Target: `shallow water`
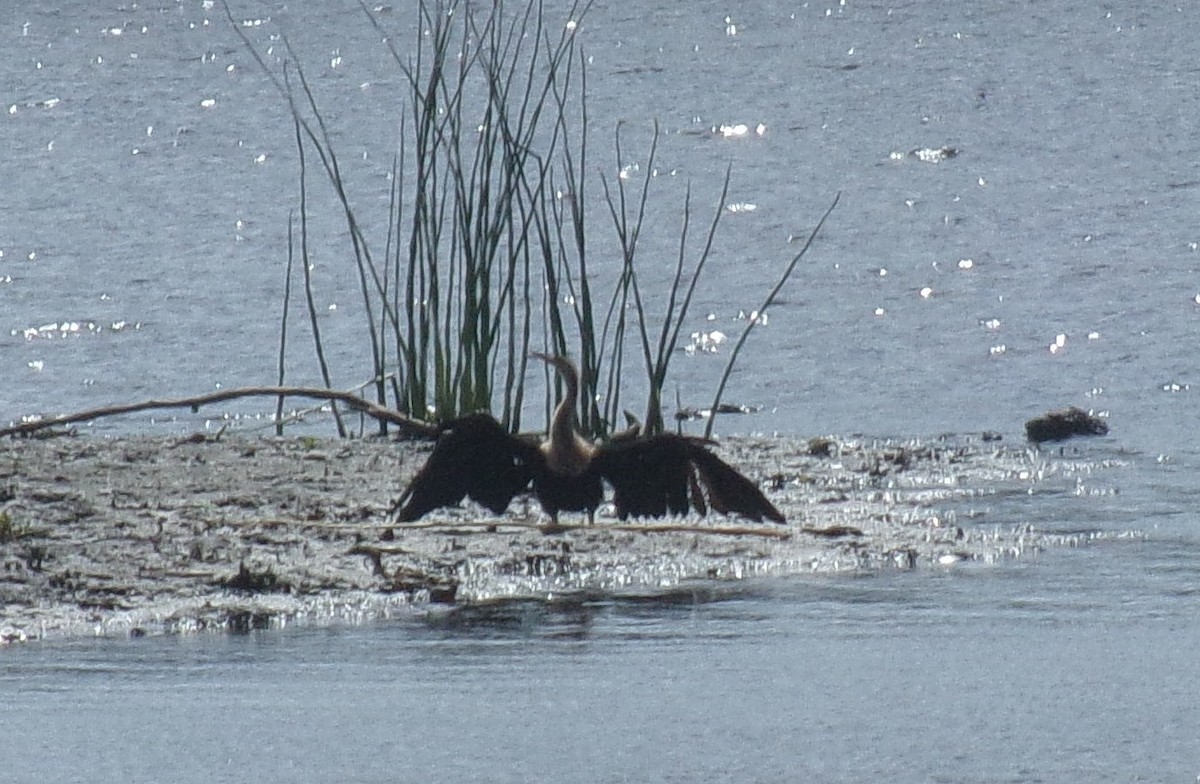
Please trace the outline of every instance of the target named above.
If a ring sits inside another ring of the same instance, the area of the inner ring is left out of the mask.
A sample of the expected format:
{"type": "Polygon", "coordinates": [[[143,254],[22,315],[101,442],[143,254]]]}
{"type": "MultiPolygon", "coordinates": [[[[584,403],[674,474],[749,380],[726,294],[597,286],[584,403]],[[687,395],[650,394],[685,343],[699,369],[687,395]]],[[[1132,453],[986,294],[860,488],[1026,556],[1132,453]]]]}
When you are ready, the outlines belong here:
{"type": "MultiPolygon", "coordinates": [[[[871,781],[1192,781],[1200,772],[1195,755],[1200,724],[1194,605],[1146,586],[1129,586],[1118,604],[1099,600],[1095,552],[1078,552],[962,575],[911,573],[852,579],[786,580],[640,602],[508,605],[369,627],[254,633],[248,636],[163,638],[57,643],[6,651],[3,691],[12,723],[0,743],[10,768],[53,781],[158,781],[166,770],[177,781],[424,781],[432,778],[477,781],[871,781]]],[[[1140,566],[1149,546],[1122,546],[1123,556],[1140,566]]]]}
{"type": "MultiPolygon", "coordinates": [[[[952,5],[698,3],[675,9],[599,1],[585,22],[596,165],[612,175],[611,123],[625,121],[627,163],[643,154],[653,118],[664,130],[644,259],[671,258],[686,183],[710,204],[729,161],[735,178],[707,286],[689,329],[733,333],[838,190],[843,202],[745,354],[726,397],[765,408],[717,430],[914,437],[995,429],[1012,442],[1027,417],[1071,403],[1108,412],[1113,433],[1092,449],[1120,466],[1071,492],[997,499],[1002,522],[1056,532],[1107,533],[1091,545],[987,567],[846,578],[778,579],[649,601],[573,606],[515,605],[491,617],[417,619],[357,628],[275,631],[244,636],[59,642],[1,650],[7,721],[0,742],[5,768],[47,781],[255,780],[594,780],[1194,781],[1200,772],[1199,584],[1194,394],[1200,172],[1193,6],[975,3],[952,5]],[[904,153],[946,145],[960,154],[935,165],[904,153]],[[713,128],[742,123],[752,131],[727,138],[713,128]]],[[[0,208],[0,419],[273,381],[288,212],[296,203],[296,157],[284,108],[212,3],[190,0],[150,6],[75,2],[0,13],[0,74],[6,87],[0,133],[6,152],[0,208]]],[[[264,48],[284,28],[312,74],[364,203],[384,204],[401,82],[354,4],[235,3],[234,14],[264,48]]],[[[361,316],[341,220],[327,201],[313,215],[319,302],[338,386],[366,380],[361,316]]],[[[230,417],[261,424],[271,404],[251,401],[207,410],[99,421],[96,433],[214,428],[230,417]]],[[[672,366],[685,405],[704,405],[727,354],[679,355],[672,366]]],[[[299,384],[317,379],[312,355],[297,337],[288,377],[299,384]]]]}

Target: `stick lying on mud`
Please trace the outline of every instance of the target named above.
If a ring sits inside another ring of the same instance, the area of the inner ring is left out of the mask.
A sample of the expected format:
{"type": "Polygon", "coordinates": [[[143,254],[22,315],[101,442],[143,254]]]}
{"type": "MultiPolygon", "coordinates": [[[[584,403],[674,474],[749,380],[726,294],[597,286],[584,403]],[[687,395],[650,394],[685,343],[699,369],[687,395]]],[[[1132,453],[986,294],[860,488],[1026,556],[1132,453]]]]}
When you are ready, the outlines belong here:
{"type": "Polygon", "coordinates": [[[569,531],[590,532],[671,533],[705,534],[727,536],[756,536],[775,539],[791,539],[791,531],[750,525],[742,526],[708,526],[683,523],[601,523],[597,524],[575,523],[561,523],[552,527],[539,523],[507,519],[509,520],[459,521],[434,521],[394,524],[394,530],[399,531],[411,529],[425,530],[437,533],[448,532],[464,532],[476,529],[491,533],[500,528],[527,528],[553,533],[564,533],[569,531]]]}
{"type": "Polygon", "coordinates": [[[350,392],[319,388],[299,387],[247,387],[220,391],[186,398],[155,400],[101,407],[71,414],[65,414],[17,424],[0,429],[0,437],[27,435],[44,429],[117,415],[155,409],[190,408],[195,412],[200,406],[245,397],[302,397],[340,402],[373,418],[396,426],[405,436],[435,439],[439,430],[433,425],[407,417],[394,410],[372,403],[350,392]]]}

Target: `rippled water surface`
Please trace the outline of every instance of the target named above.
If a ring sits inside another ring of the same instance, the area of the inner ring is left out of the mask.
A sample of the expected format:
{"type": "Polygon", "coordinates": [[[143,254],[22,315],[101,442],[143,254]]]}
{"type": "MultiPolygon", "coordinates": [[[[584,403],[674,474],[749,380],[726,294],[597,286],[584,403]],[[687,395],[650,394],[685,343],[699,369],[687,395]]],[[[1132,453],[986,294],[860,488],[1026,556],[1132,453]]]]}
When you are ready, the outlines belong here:
{"type": "MultiPolygon", "coordinates": [[[[598,2],[579,31],[588,58],[593,165],[609,177],[618,169],[610,140],[616,122],[623,123],[625,168],[644,162],[653,119],[663,129],[641,259],[649,298],[670,276],[684,189],[691,183],[697,204],[711,205],[727,163],[734,177],[708,278],[688,329],[734,333],[838,190],[843,201],[749,349],[727,395],[766,410],[727,429],[915,435],[989,428],[1015,434],[1028,416],[1069,402],[1110,411],[1126,442],[1163,443],[1190,409],[1193,335],[1198,313],[1196,72],[1187,35],[1195,9],[1168,5],[1106,10],[1083,3],[1036,9],[1000,2],[945,9],[848,2],[842,5],[689,3],[685,11],[598,2]],[[959,155],[928,164],[908,152],[947,147],[959,155]]],[[[7,150],[0,230],[0,356],[6,418],[274,380],[288,217],[298,206],[298,158],[285,106],[212,2],[72,5],[8,15],[1,67],[10,95],[0,128],[7,150]]],[[[385,243],[388,174],[396,144],[404,81],[355,3],[308,8],[233,2],[233,14],[270,64],[281,64],[285,32],[329,118],[352,193],[377,253],[385,243]]],[[[314,283],[335,382],[349,387],[368,378],[357,285],[343,222],[330,195],[314,187],[310,205],[314,283]]],[[[678,357],[673,376],[685,404],[705,404],[726,353],[678,357]]],[[[301,322],[289,354],[296,383],[319,378],[301,322]]],[[[407,53],[410,20],[398,4],[379,15],[407,53]]],[[[594,231],[597,275],[605,277],[612,230],[599,221],[594,231]]],[[[270,405],[252,401],[204,411],[204,416],[267,413],[270,405]]]]}
{"type": "MultiPolygon", "coordinates": [[[[717,430],[913,437],[994,430],[1015,441],[1026,418],[1071,403],[1107,413],[1112,434],[1081,452],[1113,458],[1103,499],[1062,492],[1004,502],[1004,522],[1064,533],[1104,533],[1094,544],[985,567],[707,586],[657,599],[475,609],[360,628],[273,631],[244,636],[56,642],[2,649],[0,758],[18,780],[65,781],[644,781],[1194,781],[1200,774],[1200,551],[1195,408],[1200,134],[1193,4],[698,3],[597,2],[579,29],[588,58],[593,165],[608,176],[643,161],[653,120],[663,128],[641,273],[648,289],[668,279],[685,187],[705,206],[715,201],[726,165],[734,176],[711,267],[687,331],[735,333],[836,194],[842,201],[746,352],[725,396],[765,409],[717,430]],[[950,147],[958,154],[935,164],[908,153],[950,147]],[[624,158],[616,162],[609,140],[623,121],[624,158]]],[[[228,25],[218,2],[71,3],[0,10],[0,142],[0,420],[274,381],[288,214],[297,208],[297,159],[287,110],[228,25]]],[[[355,3],[231,3],[233,15],[274,65],[286,33],[327,113],[368,233],[381,248],[403,80],[355,3]]],[[[327,193],[311,209],[316,293],[337,386],[366,381],[362,317],[344,224],[327,193]]],[[[671,369],[685,406],[706,404],[728,346],[677,357],[671,369]]],[[[224,416],[260,421],[271,404],[252,401],[165,416],[167,428],[185,432],[224,416]]],[[[288,376],[298,384],[319,378],[298,326],[288,376]]],[[[95,424],[97,433],[155,431],[163,422],[146,415],[95,424]]],[[[405,2],[380,13],[389,29],[408,31],[405,2]]]]}
{"type": "MultiPolygon", "coordinates": [[[[12,721],[0,742],[9,768],[52,781],[157,781],[169,770],[176,781],[695,781],[1193,781],[1198,772],[1197,643],[1192,601],[1160,592],[1139,576],[1121,602],[1100,601],[1093,574],[1079,560],[1105,570],[1097,553],[1073,553],[1060,559],[952,576],[911,573],[870,578],[779,582],[637,602],[521,605],[464,610],[420,620],[365,628],[257,633],[242,637],[156,638],[103,642],[56,643],[7,651],[2,687],[12,721]]],[[[1122,554],[1138,567],[1155,567],[1143,545],[1122,554]]]]}

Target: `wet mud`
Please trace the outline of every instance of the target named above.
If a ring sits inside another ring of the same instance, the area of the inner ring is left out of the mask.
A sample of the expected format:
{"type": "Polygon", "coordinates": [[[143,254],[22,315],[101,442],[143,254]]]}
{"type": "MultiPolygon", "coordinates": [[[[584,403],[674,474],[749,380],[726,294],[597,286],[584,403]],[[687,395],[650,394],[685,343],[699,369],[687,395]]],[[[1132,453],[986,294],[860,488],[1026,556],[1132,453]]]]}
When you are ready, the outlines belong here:
{"type": "Polygon", "coordinates": [[[582,596],[650,596],[756,578],[887,569],[946,568],[1018,558],[1046,547],[1078,544],[1082,539],[1039,533],[1002,501],[1032,491],[1078,493],[1082,473],[1092,482],[1105,465],[1056,459],[1020,445],[1006,446],[981,437],[907,443],[866,444],[829,438],[806,441],[731,439],[721,443],[720,454],[763,485],[790,522],[786,526],[697,517],[621,525],[602,508],[594,527],[572,522],[548,534],[535,502],[517,500],[502,519],[473,507],[440,511],[411,526],[391,524],[386,512],[427,455],[428,444],[392,441],[226,436],[219,438],[98,438],[71,436],[0,441],[0,641],[11,642],[70,635],[140,635],[218,629],[239,632],[294,623],[356,623],[453,605],[478,605],[512,600],[573,601],[582,596]]]}

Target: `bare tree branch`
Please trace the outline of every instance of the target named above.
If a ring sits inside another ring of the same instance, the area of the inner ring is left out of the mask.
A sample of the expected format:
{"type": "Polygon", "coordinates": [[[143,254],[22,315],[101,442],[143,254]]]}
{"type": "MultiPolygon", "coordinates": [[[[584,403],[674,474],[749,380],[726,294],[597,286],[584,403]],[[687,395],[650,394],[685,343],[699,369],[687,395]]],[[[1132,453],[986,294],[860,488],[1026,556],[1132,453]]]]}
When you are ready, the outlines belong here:
{"type": "Polygon", "coordinates": [[[259,396],[274,397],[301,397],[340,402],[371,417],[397,426],[401,433],[410,437],[435,438],[439,431],[435,425],[418,421],[364,399],[354,393],[320,388],[264,386],[229,389],[187,398],[155,400],[101,407],[71,414],[63,414],[33,421],[24,422],[0,429],[0,437],[26,435],[45,429],[117,415],[156,409],[187,408],[197,411],[201,406],[239,398],[259,396]]]}

